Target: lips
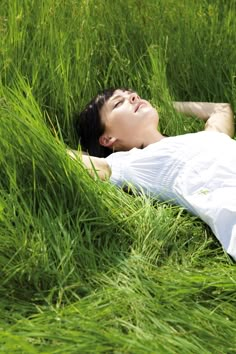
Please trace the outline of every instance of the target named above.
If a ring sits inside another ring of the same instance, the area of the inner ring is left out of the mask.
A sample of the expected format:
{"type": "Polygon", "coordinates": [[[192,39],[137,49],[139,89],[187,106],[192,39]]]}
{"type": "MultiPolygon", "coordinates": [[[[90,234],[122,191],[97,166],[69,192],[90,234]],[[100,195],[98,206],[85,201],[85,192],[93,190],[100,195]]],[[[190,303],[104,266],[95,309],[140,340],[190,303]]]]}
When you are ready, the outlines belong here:
{"type": "Polygon", "coordinates": [[[140,107],[140,106],[144,104],[146,102],[141,101],[139,102],[138,103],[135,108],[134,112],[136,113],[140,107]]]}

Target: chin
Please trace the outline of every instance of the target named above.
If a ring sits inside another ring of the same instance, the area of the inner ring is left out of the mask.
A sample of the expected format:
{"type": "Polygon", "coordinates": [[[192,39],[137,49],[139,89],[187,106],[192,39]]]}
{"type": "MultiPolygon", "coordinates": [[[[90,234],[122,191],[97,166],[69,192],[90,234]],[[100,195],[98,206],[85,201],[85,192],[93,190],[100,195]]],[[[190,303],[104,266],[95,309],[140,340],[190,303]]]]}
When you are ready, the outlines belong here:
{"type": "Polygon", "coordinates": [[[157,110],[155,108],[151,108],[153,109],[150,111],[150,117],[153,122],[155,122],[156,126],[158,125],[159,121],[159,116],[157,110]]]}

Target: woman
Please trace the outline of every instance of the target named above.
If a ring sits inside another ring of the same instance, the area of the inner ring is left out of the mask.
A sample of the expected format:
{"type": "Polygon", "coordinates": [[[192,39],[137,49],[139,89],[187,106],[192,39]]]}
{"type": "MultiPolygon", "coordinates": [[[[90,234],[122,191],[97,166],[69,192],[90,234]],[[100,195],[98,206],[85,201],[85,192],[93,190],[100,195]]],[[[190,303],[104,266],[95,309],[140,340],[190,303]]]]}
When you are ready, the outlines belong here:
{"type": "MultiPolygon", "coordinates": [[[[173,102],[176,110],[185,114],[195,116],[205,121],[205,129],[201,132],[182,135],[174,137],[164,137],[157,129],[159,118],[157,111],[148,101],[141,99],[134,91],[119,89],[106,91],[92,100],[80,115],[77,122],[77,130],[83,150],[93,156],[81,155],[83,162],[92,175],[96,168],[98,176],[102,179],[108,178],[116,185],[121,186],[126,183],[130,183],[150,196],[180,205],[199,217],[208,224],[226,251],[236,260],[236,141],[232,140],[234,133],[233,113],[229,104],[223,103],[181,102],[173,102]]],[[[72,157],[76,157],[76,152],[68,151],[72,157]]]]}

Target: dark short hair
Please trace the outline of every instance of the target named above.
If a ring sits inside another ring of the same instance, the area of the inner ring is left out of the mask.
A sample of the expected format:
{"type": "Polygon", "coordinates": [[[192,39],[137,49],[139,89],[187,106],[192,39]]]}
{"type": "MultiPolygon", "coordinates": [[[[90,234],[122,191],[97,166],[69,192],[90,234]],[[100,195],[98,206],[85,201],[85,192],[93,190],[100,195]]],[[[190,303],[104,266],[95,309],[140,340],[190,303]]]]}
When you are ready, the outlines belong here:
{"type": "Polygon", "coordinates": [[[98,157],[105,157],[111,154],[112,150],[107,147],[101,146],[99,142],[99,137],[105,132],[105,127],[101,120],[100,111],[103,106],[108,99],[112,96],[117,89],[124,91],[133,91],[125,88],[111,88],[105,90],[97,95],[88,103],[83,111],[78,114],[75,114],[75,128],[77,137],[82,150],[88,152],[90,155],[98,157]]]}

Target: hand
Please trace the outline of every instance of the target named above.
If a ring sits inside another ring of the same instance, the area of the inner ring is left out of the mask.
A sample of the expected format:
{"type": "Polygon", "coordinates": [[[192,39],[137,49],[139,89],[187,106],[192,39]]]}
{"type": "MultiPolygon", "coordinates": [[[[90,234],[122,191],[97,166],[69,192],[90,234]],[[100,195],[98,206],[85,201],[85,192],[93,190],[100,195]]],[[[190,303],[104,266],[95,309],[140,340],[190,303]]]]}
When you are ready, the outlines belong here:
{"type": "Polygon", "coordinates": [[[173,102],[174,107],[177,111],[186,115],[195,116],[200,119],[206,122],[205,126],[205,130],[210,131],[217,131],[222,132],[232,137],[234,136],[234,124],[233,113],[230,104],[226,103],[220,103],[198,102],[173,102]]]}

